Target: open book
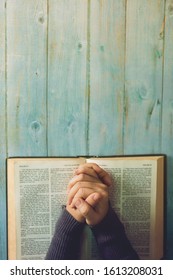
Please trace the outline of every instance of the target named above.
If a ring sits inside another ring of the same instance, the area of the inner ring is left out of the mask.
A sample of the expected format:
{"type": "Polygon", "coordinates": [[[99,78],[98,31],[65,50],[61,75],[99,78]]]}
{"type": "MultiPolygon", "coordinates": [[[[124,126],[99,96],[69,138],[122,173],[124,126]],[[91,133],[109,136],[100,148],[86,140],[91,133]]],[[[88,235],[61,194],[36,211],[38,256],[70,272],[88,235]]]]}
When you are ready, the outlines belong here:
{"type": "MultiPolygon", "coordinates": [[[[113,184],[110,188],[110,200],[113,207],[124,225],[128,237],[141,258],[144,259],[159,259],[163,257],[163,233],[164,171],[164,156],[134,156],[130,157],[125,157],[75,158],[10,158],[7,160],[8,192],[8,259],[44,259],[52,237],[57,220],[62,210],[66,203],[67,195],[67,184],[72,177],[75,169],[81,164],[87,162],[95,162],[108,172],[112,176],[113,184]]],[[[82,258],[87,259],[97,259],[95,247],[91,234],[86,231],[87,237],[83,247],[82,258]]]]}

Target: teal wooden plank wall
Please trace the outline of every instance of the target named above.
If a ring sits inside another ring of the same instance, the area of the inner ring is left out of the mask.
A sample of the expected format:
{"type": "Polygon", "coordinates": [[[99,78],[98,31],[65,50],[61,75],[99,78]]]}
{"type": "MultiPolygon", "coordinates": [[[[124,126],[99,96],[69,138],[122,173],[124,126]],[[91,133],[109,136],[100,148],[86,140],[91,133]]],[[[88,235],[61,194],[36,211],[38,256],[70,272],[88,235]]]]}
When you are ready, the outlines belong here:
{"type": "Polygon", "coordinates": [[[167,182],[166,219],[166,259],[173,259],[173,108],[173,0],[22,0],[0,0],[0,9],[0,125],[1,129],[0,146],[0,259],[7,259],[6,242],[6,180],[5,159],[9,156],[64,156],[91,155],[120,155],[152,153],[165,153],[167,157],[167,165],[166,178],[167,182]]]}

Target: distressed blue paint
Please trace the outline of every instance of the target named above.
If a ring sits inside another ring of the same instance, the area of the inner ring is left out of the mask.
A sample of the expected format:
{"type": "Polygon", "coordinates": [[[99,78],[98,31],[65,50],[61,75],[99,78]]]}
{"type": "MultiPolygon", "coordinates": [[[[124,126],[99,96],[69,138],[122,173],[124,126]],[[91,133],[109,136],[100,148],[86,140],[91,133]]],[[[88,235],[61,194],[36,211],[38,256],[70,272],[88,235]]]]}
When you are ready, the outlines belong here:
{"type": "Polygon", "coordinates": [[[105,1],[91,0],[90,31],[90,98],[89,131],[89,153],[92,155],[102,155],[123,154],[123,136],[122,132],[123,124],[123,115],[124,83],[125,35],[125,1],[112,0],[108,2],[105,1]]]}
{"type": "Polygon", "coordinates": [[[171,0],[167,1],[166,9],[165,36],[165,42],[164,65],[164,77],[163,82],[164,80],[163,89],[163,107],[162,130],[162,152],[167,155],[167,168],[166,172],[167,184],[167,199],[166,203],[167,217],[166,221],[167,225],[167,234],[166,238],[167,242],[166,244],[167,254],[167,259],[173,259],[173,90],[172,92],[173,86],[173,62],[172,58],[173,54],[172,50],[173,34],[173,4],[171,0]]]}
{"type": "Polygon", "coordinates": [[[49,71],[48,76],[48,129],[48,148],[50,156],[74,156],[86,154],[87,125],[88,113],[88,100],[86,74],[87,69],[86,65],[87,51],[87,10],[88,12],[87,0],[74,0],[69,9],[69,1],[53,0],[49,0],[49,40],[48,67],[49,71]]]}
{"type": "Polygon", "coordinates": [[[6,217],[6,173],[5,169],[6,149],[6,110],[5,105],[6,101],[5,92],[5,74],[6,76],[5,69],[5,1],[0,1],[0,25],[1,29],[0,36],[0,107],[1,105],[0,114],[0,129],[1,133],[0,138],[0,259],[6,259],[7,257],[6,246],[7,242],[6,217]]]}
{"type": "Polygon", "coordinates": [[[160,36],[162,29],[164,14],[164,1],[157,0],[155,1],[142,1],[135,0],[133,1],[127,1],[126,24],[126,54],[125,77],[126,81],[125,88],[126,90],[125,95],[124,136],[124,153],[127,154],[155,153],[159,153],[161,150],[160,142],[161,138],[161,111],[162,89],[162,66],[163,40],[160,36]]]}
{"type": "Polygon", "coordinates": [[[7,4],[7,86],[7,102],[8,124],[8,152],[9,156],[43,156],[47,155],[46,133],[47,125],[46,84],[47,66],[47,1],[43,0],[32,1],[14,0],[16,1],[10,0],[7,4]]]}

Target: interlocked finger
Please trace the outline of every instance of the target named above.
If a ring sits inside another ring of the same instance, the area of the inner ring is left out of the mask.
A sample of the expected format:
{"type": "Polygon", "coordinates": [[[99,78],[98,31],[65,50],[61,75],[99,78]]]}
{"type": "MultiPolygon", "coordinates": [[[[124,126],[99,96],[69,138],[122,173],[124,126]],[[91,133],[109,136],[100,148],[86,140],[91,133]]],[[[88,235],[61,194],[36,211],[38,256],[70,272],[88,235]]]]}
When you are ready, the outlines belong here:
{"type": "MultiPolygon", "coordinates": [[[[105,185],[101,183],[95,182],[92,181],[92,183],[88,181],[87,182],[83,181],[79,182],[77,182],[70,190],[68,194],[68,197],[67,204],[71,204],[75,196],[77,195],[77,197],[78,197],[83,194],[90,193],[88,194],[96,192],[101,193],[105,192],[108,193],[108,187],[105,185]]],[[[88,197],[85,195],[80,197],[85,199],[88,197]]]]}
{"type": "Polygon", "coordinates": [[[79,171],[82,167],[85,170],[89,169],[93,169],[94,171],[101,180],[104,183],[109,186],[112,184],[112,180],[109,174],[103,169],[98,165],[95,163],[90,162],[80,166],[79,167],[76,171],[77,173],[79,168],[79,171]]]}
{"type": "Polygon", "coordinates": [[[71,192],[70,191],[76,183],[83,181],[86,182],[101,182],[99,178],[98,177],[90,176],[91,175],[80,173],[82,174],[75,175],[70,181],[67,187],[67,192],[71,192]]]}
{"type": "Polygon", "coordinates": [[[92,225],[93,221],[95,218],[95,216],[99,216],[98,215],[90,205],[85,201],[79,198],[76,202],[76,205],[75,205],[77,209],[82,215],[86,220],[87,223],[91,225],[92,225]]]}
{"type": "Polygon", "coordinates": [[[99,177],[95,170],[91,167],[93,166],[89,166],[88,164],[83,164],[81,165],[76,169],[74,173],[75,175],[84,174],[94,177],[98,179],[99,179],[99,177]]]}

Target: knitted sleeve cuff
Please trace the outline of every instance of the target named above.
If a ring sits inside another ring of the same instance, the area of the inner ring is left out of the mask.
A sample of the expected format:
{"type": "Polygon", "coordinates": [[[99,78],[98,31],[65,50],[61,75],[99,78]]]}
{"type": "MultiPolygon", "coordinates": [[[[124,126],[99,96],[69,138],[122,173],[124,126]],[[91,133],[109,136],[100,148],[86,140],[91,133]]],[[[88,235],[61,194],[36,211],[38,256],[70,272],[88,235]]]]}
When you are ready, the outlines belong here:
{"type": "Polygon", "coordinates": [[[139,258],[135,251],[132,247],[126,235],[123,224],[120,221],[118,217],[112,208],[110,207],[106,216],[99,224],[92,227],[91,228],[92,231],[96,239],[98,246],[101,258],[104,259],[137,259],[139,258]]]}
{"type": "Polygon", "coordinates": [[[114,210],[113,210],[110,205],[107,215],[104,218],[99,224],[90,227],[94,233],[99,233],[105,231],[107,231],[109,234],[113,229],[113,231],[118,230],[124,231],[124,227],[123,225],[120,221],[117,215],[114,210]]]}
{"type": "Polygon", "coordinates": [[[82,230],[84,226],[84,223],[79,222],[65,209],[64,209],[60,217],[57,222],[55,230],[55,233],[58,228],[58,232],[61,233],[61,230],[63,234],[72,234],[73,232],[77,232],[82,230]]]}
{"type": "Polygon", "coordinates": [[[64,209],[59,219],[58,220],[56,225],[54,234],[45,259],[54,259],[58,260],[74,259],[78,259],[79,255],[80,239],[82,231],[84,227],[84,223],[81,223],[74,219],[72,215],[65,209],[64,209]]]}

